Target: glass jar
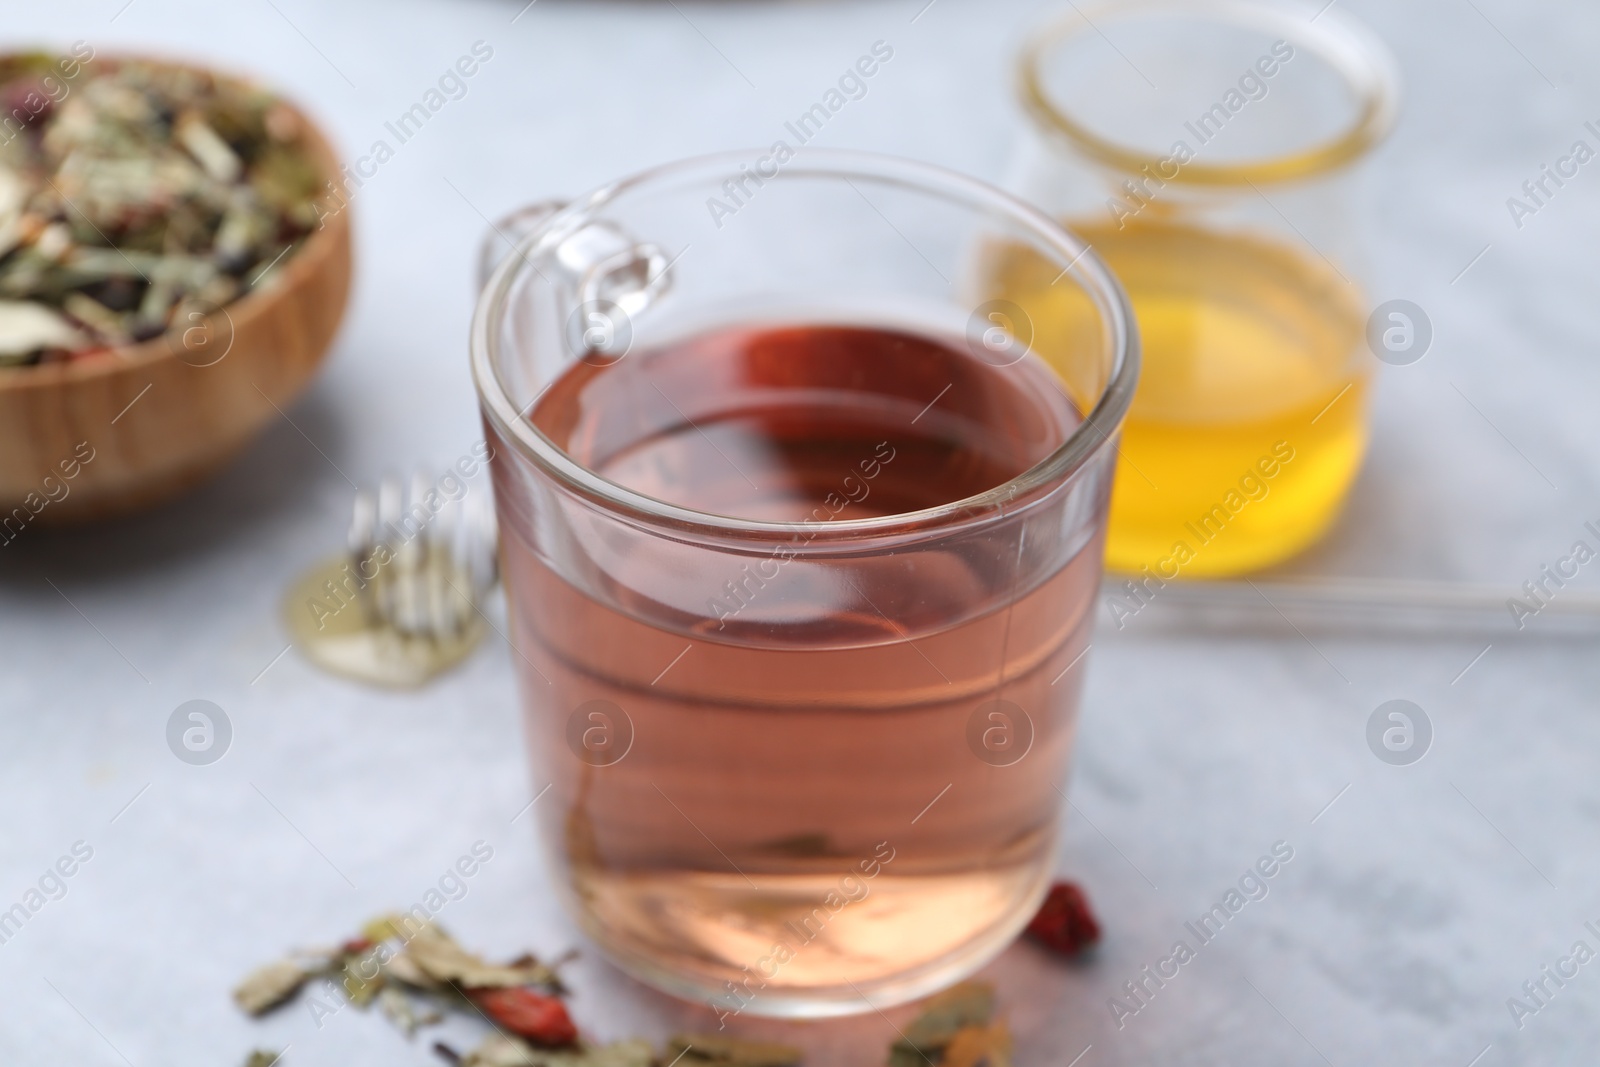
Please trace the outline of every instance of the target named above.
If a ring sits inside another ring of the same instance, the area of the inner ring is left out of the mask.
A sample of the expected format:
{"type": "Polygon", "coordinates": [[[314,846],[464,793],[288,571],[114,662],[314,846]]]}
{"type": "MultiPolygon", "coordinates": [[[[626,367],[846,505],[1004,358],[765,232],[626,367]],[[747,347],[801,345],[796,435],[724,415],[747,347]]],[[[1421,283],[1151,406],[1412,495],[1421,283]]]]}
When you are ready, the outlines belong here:
{"type": "MultiPolygon", "coordinates": [[[[1020,92],[1030,124],[1009,185],[1072,229],[1105,260],[1130,294],[1144,346],[1144,371],[1120,444],[1107,547],[1108,568],[1168,579],[1243,573],[1279,562],[1315,542],[1332,524],[1364,458],[1370,370],[1355,197],[1357,165],[1389,131],[1396,115],[1398,78],[1383,43],[1338,11],[1227,0],[1136,0],[1105,7],[1076,9],[1034,33],[1020,57],[1020,92]]],[[[989,286],[1024,309],[1047,360],[1095,343],[1093,309],[1056,281],[1060,270],[1019,249],[985,264],[989,286]]]]}

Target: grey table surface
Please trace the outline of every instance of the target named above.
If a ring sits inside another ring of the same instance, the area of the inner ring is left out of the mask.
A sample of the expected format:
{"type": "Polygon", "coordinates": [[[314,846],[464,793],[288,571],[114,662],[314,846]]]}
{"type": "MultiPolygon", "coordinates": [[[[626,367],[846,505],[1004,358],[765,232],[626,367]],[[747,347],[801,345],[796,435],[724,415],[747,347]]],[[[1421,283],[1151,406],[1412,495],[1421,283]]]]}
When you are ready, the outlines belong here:
{"type": "MultiPolygon", "coordinates": [[[[823,135],[826,144],[894,151],[998,179],[1019,131],[1007,63],[1025,28],[1053,5],[1022,0],[646,3],[243,0],[223,6],[148,0],[7,1],[0,38],[170,50],[255,70],[306,101],[356,155],[479,39],[495,50],[466,92],[383,165],[355,199],[358,275],[351,310],[327,369],[307,396],[217,481],[176,505],[112,528],[57,534],[29,528],[0,558],[0,907],[9,907],[79,840],[93,856],[0,952],[0,1062],[120,1065],[239,1063],[249,1047],[291,1045],[290,1063],[437,1063],[429,1049],[352,1010],[318,1022],[300,1008],[254,1023],[233,1010],[226,991],[245,970],[291,945],[334,938],[371,913],[418,899],[475,840],[495,856],[440,917],[469,943],[557,951],[582,941],[554,903],[524,809],[534,790],[522,758],[509,648],[499,639],[441,682],[413,695],[388,695],[322,675],[287,646],[277,607],[287,581],[337,543],[353,482],[465,454],[480,432],[464,355],[473,250],[485,216],[693,153],[767,142],[877,39],[892,43],[897,58],[823,135]],[[202,768],[175,760],[163,737],[169,714],[194,697],[223,706],[235,731],[225,759],[202,768]]],[[[1519,1026],[1506,1003],[1600,921],[1600,727],[1593,706],[1600,670],[1589,644],[1546,639],[1535,625],[1519,635],[1402,640],[1373,633],[1199,635],[1139,626],[1095,640],[1066,822],[1063,871],[1086,885],[1109,933],[1093,962],[1067,967],[1022,944],[990,966],[1017,1035],[1019,1064],[1543,1064],[1592,1062],[1600,1040],[1600,963],[1583,968],[1519,1026]],[[1295,852],[1270,889],[1120,1028],[1106,1003],[1278,840],[1295,852]],[[1400,696],[1426,708],[1436,732],[1428,757],[1407,768],[1380,763],[1363,738],[1373,708],[1400,696]]],[[[1415,300],[1437,330],[1428,358],[1380,377],[1372,454],[1342,524],[1297,571],[1522,583],[1600,520],[1596,274],[1600,173],[1589,167],[1519,230],[1504,202],[1600,118],[1600,12],[1551,0],[1338,0],[1392,42],[1409,84],[1402,124],[1374,161],[1374,295],[1415,300]]],[[[600,1036],[661,1035],[706,1016],[631,983],[587,951],[573,967],[576,1017],[600,1036]]],[[[806,1044],[815,1063],[876,1064],[903,1011],[826,1024],[741,1023],[806,1044]]]]}

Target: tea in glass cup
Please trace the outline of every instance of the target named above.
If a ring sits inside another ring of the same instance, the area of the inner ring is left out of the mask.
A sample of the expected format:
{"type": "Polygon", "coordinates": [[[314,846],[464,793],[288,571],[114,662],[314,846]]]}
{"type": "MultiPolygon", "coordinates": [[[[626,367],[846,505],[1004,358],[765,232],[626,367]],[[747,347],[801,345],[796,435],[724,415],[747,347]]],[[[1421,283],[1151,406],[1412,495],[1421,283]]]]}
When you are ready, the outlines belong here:
{"type": "Polygon", "coordinates": [[[935,168],[868,154],[815,152],[778,170],[736,155],[690,161],[622,182],[540,218],[486,286],[473,327],[473,362],[494,459],[505,580],[536,790],[550,788],[534,807],[564,901],[584,930],[625,970],[665,990],[735,1013],[814,1016],[865,1010],[922,995],[967,975],[1007,946],[1036,909],[1055,870],[1064,780],[1094,614],[1114,439],[1137,377],[1137,347],[1122,294],[1106,270],[1057,224],[995,189],[935,168]],[[1024,343],[993,336],[962,271],[976,246],[1019,241],[1060,266],[1100,314],[1103,336],[1071,386],[1024,343]]]}

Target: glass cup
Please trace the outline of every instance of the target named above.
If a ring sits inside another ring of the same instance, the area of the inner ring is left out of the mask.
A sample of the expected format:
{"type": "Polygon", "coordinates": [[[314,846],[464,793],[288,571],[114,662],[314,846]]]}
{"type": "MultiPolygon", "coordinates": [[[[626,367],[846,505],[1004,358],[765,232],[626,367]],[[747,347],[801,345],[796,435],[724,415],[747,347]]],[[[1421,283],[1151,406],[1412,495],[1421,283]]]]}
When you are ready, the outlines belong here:
{"type": "Polygon", "coordinates": [[[504,576],[541,829],[562,898],[580,927],[622,968],[656,987],[729,1013],[821,1017],[912,999],[962,977],[1004,949],[1036,910],[1055,866],[1063,785],[1098,584],[1114,442],[1137,378],[1137,343],[1126,302],[1114,279],[1075,237],[1037,211],[982,183],[924,165],[867,154],[811,151],[793,160],[762,152],[689,160],[622,181],[567,205],[537,205],[497,229],[522,234],[488,281],[473,321],[472,360],[493,461],[504,576]],[[970,269],[981,249],[1020,246],[1054,266],[1097,319],[1063,382],[1008,325],[1016,316],[983,302],[970,269]],[[972,475],[975,455],[1001,464],[972,475]],[[775,431],[753,444],[750,424],[775,431]]]}
{"type": "MultiPolygon", "coordinates": [[[[1030,124],[1008,185],[1069,227],[1102,257],[1128,291],[1143,342],[1144,372],[1122,436],[1107,542],[1107,567],[1164,579],[1235,574],[1277,563],[1315,542],[1334,522],[1366,450],[1368,384],[1374,362],[1367,348],[1355,167],[1389,131],[1396,113],[1397,75],[1383,43],[1335,8],[1222,0],[1133,0],[1070,12],[1033,34],[1019,59],[1021,96],[1030,124]]],[[[1096,312],[1073,292],[1051,284],[1058,268],[1018,249],[986,265],[990,290],[1023,306],[1044,347],[1067,353],[1096,336],[1096,312]]]]}

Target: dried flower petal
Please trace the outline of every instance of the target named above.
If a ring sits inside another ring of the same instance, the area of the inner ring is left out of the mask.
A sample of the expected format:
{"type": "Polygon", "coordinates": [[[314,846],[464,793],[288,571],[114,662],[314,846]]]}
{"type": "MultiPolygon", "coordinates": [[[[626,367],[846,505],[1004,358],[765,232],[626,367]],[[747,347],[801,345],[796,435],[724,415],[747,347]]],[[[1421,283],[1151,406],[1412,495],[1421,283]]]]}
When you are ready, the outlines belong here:
{"type": "Polygon", "coordinates": [[[1038,942],[1063,955],[1078,955],[1098,942],[1101,935],[1100,927],[1089,909],[1086,897],[1077,885],[1067,882],[1059,882],[1052,886],[1042,906],[1025,931],[1038,942]]]}
{"type": "Polygon", "coordinates": [[[578,1038],[577,1030],[560,999],[523,988],[496,988],[470,991],[469,996],[492,1022],[510,1033],[548,1047],[568,1046],[578,1038]]]}

